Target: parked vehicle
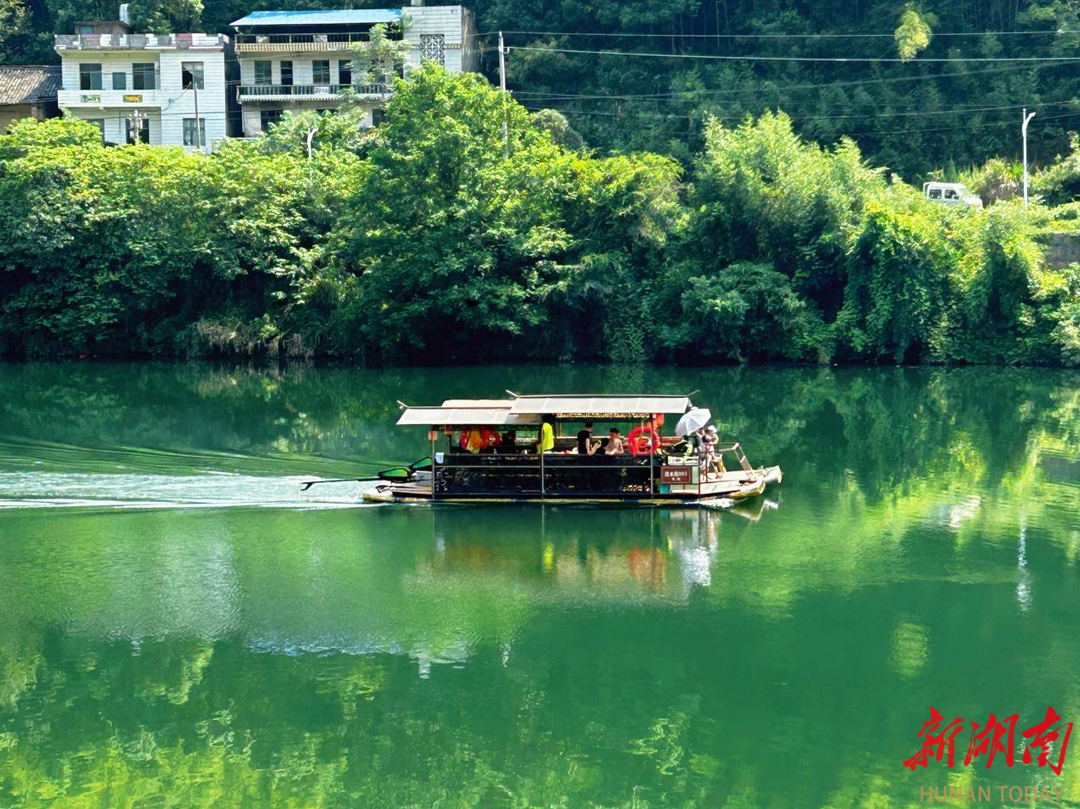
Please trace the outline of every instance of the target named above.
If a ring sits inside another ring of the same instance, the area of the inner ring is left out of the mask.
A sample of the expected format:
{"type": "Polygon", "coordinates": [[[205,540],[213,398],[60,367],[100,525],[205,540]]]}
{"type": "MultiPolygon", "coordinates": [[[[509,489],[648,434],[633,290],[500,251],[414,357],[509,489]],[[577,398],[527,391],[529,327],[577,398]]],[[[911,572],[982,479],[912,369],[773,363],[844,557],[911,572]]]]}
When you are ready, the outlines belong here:
{"type": "Polygon", "coordinates": [[[964,205],[971,208],[982,209],[984,204],[979,197],[971,193],[969,189],[961,183],[932,182],[925,182],[923,186],[924,197],[929,200],[949,205],[964,205]]]}

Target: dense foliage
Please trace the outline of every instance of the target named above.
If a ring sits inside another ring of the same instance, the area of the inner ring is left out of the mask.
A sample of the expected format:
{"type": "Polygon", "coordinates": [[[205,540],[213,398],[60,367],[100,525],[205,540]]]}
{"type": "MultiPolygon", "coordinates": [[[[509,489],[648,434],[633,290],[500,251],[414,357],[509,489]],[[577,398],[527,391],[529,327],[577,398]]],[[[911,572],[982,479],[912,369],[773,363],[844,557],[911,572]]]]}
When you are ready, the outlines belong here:
{"type": "MultiPolygon", "coordinates": [[[[1080,43],[1080,7],[1067,0],[972,0],[963,4],[941,0],[827,0],[804,4],[788,0],[642,0],[614,3],[534,3],[521,0],[466,0],[475,13],[486,75],[497,77],[496,31],[507,30],[509,86],[528,109],[559,108],[590,145],[605,150],[645,150],[671,155],[688,166],[703,144],[709,115],[731,124],[773,109],[787,112],[798,135],[829,144],[851,136],[874,164],[886,166],[914,182],[938,171],[950,175],[1002,155],[1018,159],[1021,106],[1039,111],[1031,130],[1031,158],[1044,165],[1068,149],[1068,130],[1080,127],[1080,77],[1072,60],[1080,43]],[[623,57],[596,51],[656,55],[623,57]]],[[[0,0],[0,62],[55,62],[51,34],[72,32],[75,20],[116,18],[116,0],[0,0]]],[[[229,24],[256,7],[250,0],[130,0],[131,20],[140,29],[229,31],[229,24]]],[[[275,0],[275,8],[381,6],[383,0],[275,0]]]]}
{"type": "MultiPolygon", "coordinates": [[[[552,115],[538,119],[476,75],[453,75],[428,66],[400,84],[381,127],[360,131],[355,113],[289,115],[267,136],[252,142],[229,141],[212,157],[148,146],[103,147],[93,125],[70,120],[20,123],[0,144],[0,351],[15,356],[89,354],[203,355],[224,353],[344,356],[370,363],[463,361],[499,358],[649,360],[1075,363],[1080,354],[1080,274],[1074,264],[1046,259],[1047,232],[1076,230],[1076,210],[1000,201],[982,213],[930,204],[915,189],[866,164],[853,141],[826,149],[798,138],[787,115],[770,113],[732,128],[714,120],[690,170],[649,152],[603,157],[561,144],[565,132],[552,115]]],[[[1067,196],[1078,159],[1071,155],[1036,177],[1037,187],[1067,196]]]]}

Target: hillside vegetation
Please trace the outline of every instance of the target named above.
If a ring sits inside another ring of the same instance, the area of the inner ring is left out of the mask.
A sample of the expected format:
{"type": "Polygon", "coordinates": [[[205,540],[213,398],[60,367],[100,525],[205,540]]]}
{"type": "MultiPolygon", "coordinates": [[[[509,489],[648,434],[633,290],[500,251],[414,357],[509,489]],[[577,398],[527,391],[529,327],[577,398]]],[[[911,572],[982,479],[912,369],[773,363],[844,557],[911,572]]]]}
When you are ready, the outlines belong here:
{"type": "MultiPolygon", "coordinates": [[[[671,155],[688,167],[704,147],[709,115],[732,127],[748,116],[781,109],[789,115],[797,134],[829,145],[849,135],[875,165],[887,167],[914,183],[939,173],[947,178],[997,157],[1018,158],[1021,107],[1038,112],[1031,131],[1031,158],[1045,165],[1068,150],[1068,131],[1080,128],[1080,7],[1075,0],[925,0],[916,4],[901,0],[625,0],[621,2],[534,2],[530,0],[465,0],[476,16],[485,73],[497,78],[496,31],[506,30],[508,85],[528,109],[558,108],[591,146],[605,152],[643,150],[671,155]]],[[[75,20],[116,18],[117,0],[0,0],[0,62],[53,62],[52,33],[72,33],[75,20]]],[[[131,19],[137,29],[229,31],[229,23],[259,6],[244,0],[130,0],[131,19]]],[[[274,0],[272,8],[386,6],[382,0],[274,0]]]]}
{"type": "MultiPolygon", "coordinates": [[[[668,156],[642,152],[604,155],[559,144],[559,127],[504,96],[483,78],[425,67],[400,84],[380,128],[362,133],[354,113],[290,115],[264,139],[228,142],[212,157],[147,146],[104,147],[95,126],[75,121],[22,122],[0,142],[0,348],[13,356],[89,354],[201,355],[228,354],[334,355],[369,363],[604,358],[619,361],[995,362],[1073,365],[1080,361],[1080,267],[1051,268],[1041,245],[1047,232],[1076,229],[1075,206],[1024,208],[1011,198],[977,212],[929,204],[917,190],[869,164],[851,139],[827,148],[799,138],[785,113],[768,113],[733,126],[713,119],[688,167],[668,156]],[[305,135],[316,128],[310,160],[305,135]]],[[[1070,154],[1036,177],[1036,190],[1046,198],[1067,199],[1080,183],[1080,156],[1070,154]]]]}

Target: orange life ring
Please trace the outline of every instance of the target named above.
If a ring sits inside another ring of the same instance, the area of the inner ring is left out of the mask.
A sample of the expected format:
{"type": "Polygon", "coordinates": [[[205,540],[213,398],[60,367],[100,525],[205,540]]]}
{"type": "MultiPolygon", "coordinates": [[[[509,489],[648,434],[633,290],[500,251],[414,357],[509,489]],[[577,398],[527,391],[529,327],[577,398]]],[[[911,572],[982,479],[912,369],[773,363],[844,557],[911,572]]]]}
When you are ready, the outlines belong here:
{"type": "Polygon", "coordinates": [[[651,426],[638,426],[631,431],[628,437],[628,443],[632,455],[641,455],[652,454],[658,448],[659,440],[651,426]]]}

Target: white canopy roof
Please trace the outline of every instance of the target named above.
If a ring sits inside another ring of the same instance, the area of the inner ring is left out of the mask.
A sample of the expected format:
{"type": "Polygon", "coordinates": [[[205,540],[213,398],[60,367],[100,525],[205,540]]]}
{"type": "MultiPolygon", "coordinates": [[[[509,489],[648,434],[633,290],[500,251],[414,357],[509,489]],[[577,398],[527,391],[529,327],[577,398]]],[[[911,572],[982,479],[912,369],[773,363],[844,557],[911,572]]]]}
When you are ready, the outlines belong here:
{"type": "Polygon", "coordinates": [[[509,399],[447,399],[438,407],[406,407],[398,421],[398,426],[479,426],[536,425],[545,414],[566,417],[582,416],[637,418],[659,413],[681,415],[690,408],[690,398],[683,395],[527,395],[509,399]]]}
{"type": "Polygon", "coordinates": [[[447,399],[442,403],[442,407],[471,408],[497,408],[510,409],[514,400],[506,399],[447,399]]]}
{"type": "Polygon", "coordinates": [[[690,398],[684,395],[531,395],[515,398],[510,412],[517,414],[526,413],[548,415],[645,416],[658,413],[671,414],[683,414],[690,406],[690,398]]]}
{"type": "Polygon", "coordinates": [[[398,426],[415,426],[419,425],[436,426],[493,426],[538,424],[540,420],[539,415],[512,413],[508,407],[444,407],[407,407],[397,422],[398,426]]]}

